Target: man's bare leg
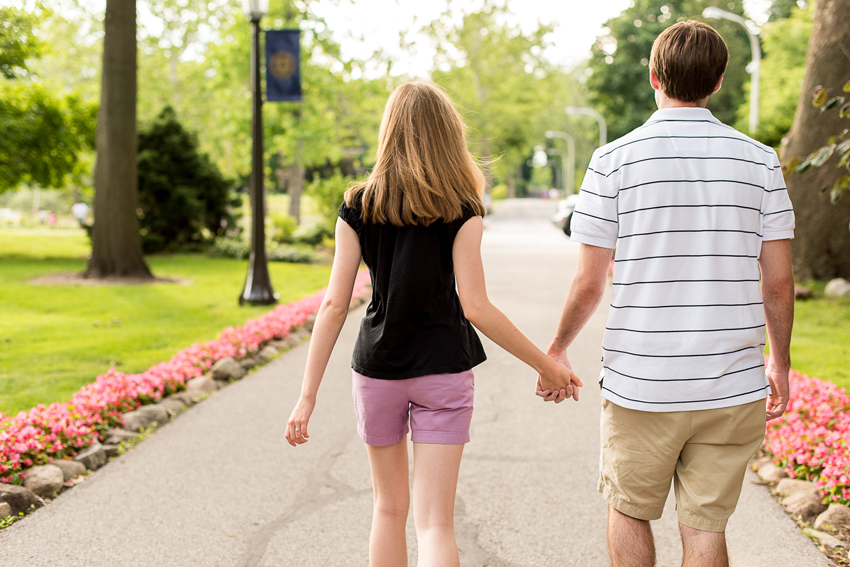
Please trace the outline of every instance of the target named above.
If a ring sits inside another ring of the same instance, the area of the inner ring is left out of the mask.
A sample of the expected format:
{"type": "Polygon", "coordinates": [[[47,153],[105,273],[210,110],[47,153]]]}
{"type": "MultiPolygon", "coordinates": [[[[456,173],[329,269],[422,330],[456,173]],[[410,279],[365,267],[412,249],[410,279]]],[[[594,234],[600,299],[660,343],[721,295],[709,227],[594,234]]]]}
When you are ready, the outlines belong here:
{"type": "Polygon", "coordinates": [[[613,567],[655,567],[655,552],[654,541],[649,521],[636,519],[622,513],[609,505],[607,536],[609,554],[613,567]]]}
{"type": "Polygon", "coordinates": [[[725,532],[711,532],[699,530],[685,526],[680,523],[679,526],[683,544],[683,567],[729,567],[729,563],[725,537],[725,532]]]}

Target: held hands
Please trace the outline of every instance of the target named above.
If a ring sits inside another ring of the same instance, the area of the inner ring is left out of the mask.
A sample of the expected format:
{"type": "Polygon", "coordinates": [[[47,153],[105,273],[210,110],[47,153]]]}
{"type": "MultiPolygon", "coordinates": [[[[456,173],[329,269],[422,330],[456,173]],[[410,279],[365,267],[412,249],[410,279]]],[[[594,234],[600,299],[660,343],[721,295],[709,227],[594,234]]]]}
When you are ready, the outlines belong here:
{"type": "Polygon", "coordinates": [[[307,426],[315,405],[315,400],[309,400],[302,397],[299,400],[288,421],[285,436],[286,440],[294,447],[307,442],[309,438],[307,430],[307,426]]]}
{"type": "Polygon", "coordinates": [[[570,397],[577,401],[579,397],[579,387],[583,386],[582,382],[573,372],[565,353],[554,354],[550,351],[549,356],[554,362],[549,369],[538,376],[536,394],[546,401],[554,401],[558,403],[570,397]]]}

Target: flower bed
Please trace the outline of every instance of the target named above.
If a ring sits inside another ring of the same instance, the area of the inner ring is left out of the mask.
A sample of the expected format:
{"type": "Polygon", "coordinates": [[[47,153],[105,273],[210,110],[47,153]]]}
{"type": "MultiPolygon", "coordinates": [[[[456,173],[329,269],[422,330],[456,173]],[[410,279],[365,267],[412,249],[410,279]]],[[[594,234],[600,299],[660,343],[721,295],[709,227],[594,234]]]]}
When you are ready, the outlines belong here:
{"type": "Polygon", "coordinates": [[[792,371],[790,378],[791,401],[785,414],[779,419],[768,424],[763,450],[773,459],[774,463],[784,468],[790,477],[814,482],[821,488],[822,496],[830,502],[850,505],[850,405],[850,397],[844,389],[828,382],[792,371]]]}
{"type": "MultiPolygon", "coordinates": [[[[47,463],[49,459],[69,456],[99,440],[107,429],[123,426],[123,414],[145,404],[156,402],[166,395],[184,389],[186,381],[204,374],[218,360],[225,357],[244,358],[256,352],[268,341],[286,337],[292,328],[303,325],[311,314],[316,313],[326,293],[324,289],[311,296],[289,304],[277,306],[269,312],[238,327],[227,327],[216,340],[193,345],[178,352],[171,360],[157,364],[141,374],[125,374],[113,368],[82,388],[66,403],[41,404],[27,412],[22,411],[15,416],[0,415],[0,482],[20,484],[22,468],[47,463]]],[[[359,297],[369,280],[369,272],[363,269],[357,277],[352,297],[359,297]]]]}

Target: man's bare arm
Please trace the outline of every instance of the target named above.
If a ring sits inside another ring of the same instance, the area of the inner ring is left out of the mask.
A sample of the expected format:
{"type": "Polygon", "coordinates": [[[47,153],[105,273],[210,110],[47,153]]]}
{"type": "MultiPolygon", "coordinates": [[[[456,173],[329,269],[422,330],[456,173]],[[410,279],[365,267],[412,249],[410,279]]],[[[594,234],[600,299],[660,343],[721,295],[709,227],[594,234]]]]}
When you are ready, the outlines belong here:
{"type": "Polygon", "coordinates": [[[759,260],[762,276],[762,291],[766,320],[766,328],[770,350],[770,356],[766,372],[772,391],[767,400],[766,416],[768,420],[778,418],[783,414],[790,399],[789,393],[788,376],[790,369],[790,346],[794,315],[794,281],[791,262],[791,247],[789,239],[764,242],[759,260]]]}
{"type": "MultiPolygon", "coordinates": [[[[604,294],[605,284],[612,254],[612,249],[598,247],[582,244],[575,274],[569,288],[559,321],[555,336],[547,352],[550,357],[571,368],[566,355],[566,350],[596,310],[604,294]]],[[[537,394],[546,400],[558,403],[571,396],[577,401],[579,393],[577,388],[558,391],[544,390],[538,382],[537,394]]]]}
{"type": "Polygon", "coordinates": [[[566,350],[596,310],[604,294],[606,279],[612,255],[612,249],[598,247],[582,244],[580,251],[576,272],[570,285],[560,318],[555,336],[548,350],[550,356],[563,356],[566,350]]]}

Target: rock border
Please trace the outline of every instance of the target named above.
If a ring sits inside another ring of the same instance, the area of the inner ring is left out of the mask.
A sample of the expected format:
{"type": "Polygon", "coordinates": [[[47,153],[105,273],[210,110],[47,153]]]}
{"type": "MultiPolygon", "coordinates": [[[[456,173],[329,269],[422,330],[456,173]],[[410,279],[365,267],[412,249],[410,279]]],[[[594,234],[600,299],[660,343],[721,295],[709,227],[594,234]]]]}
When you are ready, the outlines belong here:
{"type": "Polygon", "coordinates": [[[791,478],[779,467],[774,464],[769,456],[761,456],[752,460],[750,465],[760,478],[762,484],[768,488],[774,498],[797,524],[803,534],[809,537],[825,555],[838,566],[850,566],[850,507],[836,503],[826,504],[819,495],[819,488],[815,483],[791,478]]]}
{"type": "MultiPolygon", "coordinates": [[[[311,335],[316,314],[311,314],[304,325],[292,328],[286,338],[269,340],[256,353],[241,360],[230,357],[219,359],[205,375],[186,381],[186,389],[162,398],[159,402],[143,406],[123,414],[124,427],[107,430],[103,435],[103,443],[97,442],[82,450],[74,457],[51,461],[45,465],[30,467],[21,471],[25,479],[23,486],[0,483],[0,531],[49,503],[66,491],[83,482],[97,470],[124,453],[149,436],[154,430],[218,391],[243,378],[308,339],[311,335]]],[[[365,303],[369,295],[368,284],[360,296],[351,300],[349,312],[365,303]]]]}

